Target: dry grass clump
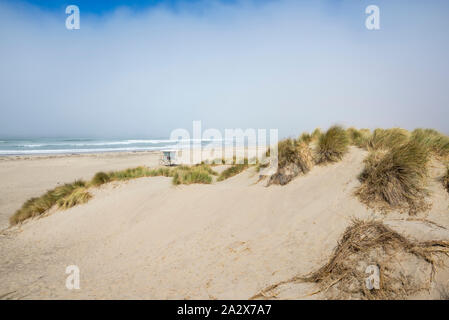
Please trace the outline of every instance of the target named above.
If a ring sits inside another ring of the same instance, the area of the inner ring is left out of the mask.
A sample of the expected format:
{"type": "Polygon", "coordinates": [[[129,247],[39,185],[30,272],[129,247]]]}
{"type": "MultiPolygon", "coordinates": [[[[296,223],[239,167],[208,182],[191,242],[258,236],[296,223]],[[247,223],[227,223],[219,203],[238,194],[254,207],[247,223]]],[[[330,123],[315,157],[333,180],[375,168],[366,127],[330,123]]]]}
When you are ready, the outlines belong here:
{"type": "Polygon", "coordinates": [[[288,139],[283,140],[278,143],[278,163],[279,167],[284,167],[289,164],[291,163],[295,163],[297,160],[299,155],[298,148],[301,143],[292,139],[288,138],[288,139]]]}
{"type": "Polygon", "coordinates": [[[427,165],[429,160],[429,156],[426,148],[417,141],[412,140],[406,144],[403,144],[386,151],[379,150],[371,152],[365,160],[365,168],[358,177],[362,184],[356,192],[359,199],[370,207],[379,209],[385,212],[391,209],[408,210],[409,214],[413,214],[425,210],[428,206],[425,201],[425,197],[427,192],[424,186],[427,174],[427,165]]]}
{"type": "Polygon", "coordinates": [[[60,208],[65,209],[71,208],[72,207],[76,205],[85,203],[91,199],[92,195],[88,192],[86,187],[81,187],[77,188],[71,193],[65,197],[58,200],[58,204],[60,208]]]}
{"type": "Polygon", "coordinates": [[[170,170],[169,168],[152,169],[142,166],[138,166],[140,167],[126,169],[124,170],[110,172],[108,173],[109,181],[117,181],[134,179],[143,177],[158,176],[169,176],[170,170]]]}
{"type": "MultiPolygon", "coordinates": [[[[203,163],[201,164],[199,164],[192,167],[190,168],[198,168],[206,172],[211,175],[216,176],[219,174],[214,170],[210,167],[212,166],[203,163]]],[[[248,161],[247,159],[246,159],[244,161],[247,165],[248,161]]]]}
{"type": "Polygon", "coordinates": [[[150,169],[144,166],[109,173],[110,181],[119,180],[127,180],[145,177],[153,177],[158,176],[171,177],[173,178],[172,182],[176,185],[181,184],[206,183],[211,183],[212,179],[211,175],[218,175],[208,164],[200,164],[193,166],[181,166],[170,168],[166,168],[164,167],[156,169],[150,169]]]}
{"type": "Polygon", "coordinates": [[[410,134],[407,130],[400,128],[392,128],[390,129],[375,129],[372,135],[367,143],[367,148],[372,150],[387,149],[393,148],[399,146],[408,142],[410,134]]]}
{"type": "Polygon", "coordinates": [[[345,153],[347,153],[349,144],[349,139],[346,130],[339,126],[333,126],[326,131],[326,133],[322,134],[319,138],[317,147],[316,152],[316,159],[317,163],[335,162],[341,160],[345,153]]]}
{"type": "MultiPolygon", "coordinates": [[[[147,168],[143,168],[140,172],[144,175],[142,176],[147,177],[161,176],[168,177],[172,177],[173,175],[173,169],[162,167],[163,168],[153,169],[151,170],[147,168]]],[[[138,171],[137,176],[139,173],[138,171]]]]}
{"type": "Polygon", "coordinates": [[[110,181],[110,176],[104,172],[99,172],[95,174],[91,181],[91,185],[95,186],[99,186],[106,183],[110,181]]]}
{"type": "Polygon", "coordinates": [[[432,129],[416,129],[412,132],[411,137],[425,145],[435,156],[441,157],[445,157],[449,156],[449,136],[444,135],[437,131],[432,129]]]}
{"type": "Polygon", "coordinates": [[[371,133],[369,129],[361,129],[359,130],[355,128],[351,127],[346,130],[349,138],[350,144],[361,148],[366,148],[367,144],[371,137],[371,133]]]}
{"type": "Polygon", "coordinates": [[[135,179],[145,177],[153,177],[157,176],[172,177],[174,172],[177,168],[167,168],[163,167],[155,169],[151,169],[147,167],[143,166],[138,166],[140,167],[126,169],[124,170],[110,172],[108,173],[109,181],[119,181],[135,179]]]}
{"type": "Polygon", "coordinates": [[[311,149],[306,143],[291,139],[286,139],[278,142],[278,169],[276,173],[270,177],[268,184],[276,184],[285,185],[298,175],[301,174],[307,174],[313,166],[313,159],[311,149]]]}
{"type": "Polygon", "coordinates": [[[299,142],[303,142],[307,144],[310,144],[311,143],[313,139],[312,135],[311,135],[308,133],[307,132],[303,132],[298,139],[299,142]]]}
{"type": "MultiPolygon", "coordinates": [[[[217,179],[217,181],[222,181],[234,176],[240,173],[245,170],[249,167],[248,162],[248,161],[243,162],[245,163],[239,164],[235,164],[221,172],[217,179]]],[[[259,163],[257,165],[257,170],[260,170],[261,167],[259,163]]]]}
{"type": "Polygon", "coordinates": [[[442,265],[442,256],[449,256],[449,241],[431,241],[419,242],[410,240],[378,221],[368,221],[354,220],[350,226],[344,232],[327,263],[316,271],[304,277],[298,276],[271,286],[263,290],[253,298],[267,297],[272,299],[274,290],[284,284],[296,282],[312,282],[318,284],[319,290],[313,294],[322,292],[330,298],[345,299],[403,299],[422,290],[428,290],[437,266],[442,265]],[[380,270],[380,288],[369,290],[366,286],[366,268],[371,265],[376,265],[380,270]]]}
{"type": "Polygon", "coordinates": [[[172,182],[174,185],[185,184],[192,184],[196,183],[205,184],[209,184],[212,182],[212,178],[211,174],[217,174],[211,169],[206,165],[200,165],[191,167],[183,166],[177,168],[173,170],[173,178],[172,182]]]}
{"type": "Polygon", "coordinates": [[[87,185],[84,181],[78,180],[72,183],[62,185],[48,191],[43,195],[39,197],[35,197],[28,200],[23,204],[21,208],[12,215],[9,220],[11,225],[15,225],[29,218],[40,216],[56,204],[59,200],[64,198],[68,196],[73,192],[79,188],[83,188],[87,185]]]}
{"type": "Polygon", "coordinates": [[[316,128],[312,133],[312,138],[314,141],[319,139],[319,138],[322,134],[322,132],[320,128],[316,128]]]}

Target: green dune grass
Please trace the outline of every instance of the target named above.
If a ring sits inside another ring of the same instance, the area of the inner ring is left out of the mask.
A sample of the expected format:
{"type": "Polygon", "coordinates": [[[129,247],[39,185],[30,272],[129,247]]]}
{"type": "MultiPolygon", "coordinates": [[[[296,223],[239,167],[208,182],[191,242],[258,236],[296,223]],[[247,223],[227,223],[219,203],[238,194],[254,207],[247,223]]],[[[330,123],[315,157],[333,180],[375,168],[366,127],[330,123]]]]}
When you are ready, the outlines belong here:
{"type": "Polygon", "coordinates": [[[395,146],[388,150],[372,150],[365,160],[365,166],[359,177],[362,184],[356,193],[359,197],[361,201],[371,207],[377,207],[381,209],[406,209],[412,214],[421,211],[426,207],[424,199],[427,194],[425,187],[425,180],[427,176],[427,170],[429,159],[429,154],[427,148],[418,141],[410,140],[409,142],[395,146]]]}
{"type": "Polygon", "coordinates": [[[86,183],[80,179],[75,182],[63,185],[47,191],[46,193],[39,197],[35,197],[28,200],[23,204],[21,208],[14,213],[10,218],[10,224],[14,225],[23,221],[29,218],[39,216],[43,214],[57,203],[65,203],[61,202],[73,193],[80,189],[85,189],[86,183]]]}
{"type": "Polygon", "coordinates": [[[348,152],[349,140],[348,134],[345,129],[340,126],[334,126],[329,128],[326,132],[319,137],[318,142],[316,153],[316,159],[317,163],[335,162],[341,160],[344,155],[348,152]]]}

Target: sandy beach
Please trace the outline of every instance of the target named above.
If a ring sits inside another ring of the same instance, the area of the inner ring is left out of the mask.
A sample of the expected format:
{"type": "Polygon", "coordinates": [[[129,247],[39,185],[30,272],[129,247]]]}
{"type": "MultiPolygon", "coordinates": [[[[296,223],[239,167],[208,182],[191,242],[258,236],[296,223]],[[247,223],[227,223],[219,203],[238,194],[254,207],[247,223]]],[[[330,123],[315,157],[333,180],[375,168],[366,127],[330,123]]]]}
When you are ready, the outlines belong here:
{"type": "MultiPolygon", "coordinates": [[[[248,299],[270,285],[314,271],[327,261],[339,238],[353,218],[378,218],[399,232],[420,240],[449,239],[448,194],[438,181],[443,169],[437,162],[432,165],[430,187],[433,206],[429,211],[410,220],[399,213],[391,213],[386,217],[367,208],[354,197],[353,191],[360,184],[356,177],[362,169],[367,152],[352,146],[341,162],[324,166],[316,166],[306,175],[298,178],[285,186],[266,186],[258,181],[258,174],[251,168],[225,181],[208,185],[189,185],[173,186],[169,177],[153,177],[108,183],[95,190],[94,198],[87,203],[67,210],[54,210],[39,219],[33,219],[3,232],[0,236],[0,297],[11,299],[134,299],[248,299]],[[80,270],[80,290],[67,290],[65,268],[70,265],[77,265],[80,270]],[[439,224],[423,223],[418,219],[425,219],[439,224]]],[[[114,169],[154,163],[157,158],[153,153],[23,159],[0,161],[1,174],[9,177],[1,181],[3,222],[29,196],[37,195],[56,184],[82,177],[88,177],[100,169],[114,169]]],[[[313,284],[299,283],[287,283],[276,289],[275,298],[288,299],[308,299],[323,298],[322,294],[312,294],[316,289],[313,284]]],[[[445,269],[438,269],[436,276],[438,285],[447,285],[449,275],[445,269]]],[[[434,284],[429,292],[416,296],[423,298],[439,298],[438,286],[434,284]]],[[[411,265],[419,269],[421,264],[411,265]]]]}

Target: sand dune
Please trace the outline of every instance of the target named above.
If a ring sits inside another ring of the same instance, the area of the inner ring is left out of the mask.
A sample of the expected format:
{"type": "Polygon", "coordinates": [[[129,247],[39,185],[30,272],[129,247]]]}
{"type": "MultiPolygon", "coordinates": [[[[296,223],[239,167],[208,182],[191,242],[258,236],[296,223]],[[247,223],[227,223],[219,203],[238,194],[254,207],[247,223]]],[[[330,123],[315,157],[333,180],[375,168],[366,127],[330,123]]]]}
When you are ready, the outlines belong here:
{"type": "Polygon", "coordinates": [[[2,177],[0,184],[0,231],[8,226],[8,219],[28,198],[39,196],[47,190],[53,188],[57,185],[65,183],[69,183],[76,179],[89,179],[98,171],[118,170],[141,165],[153,166],[158,165],[159,153],[155,152],[142,152],[134,153],[128,152],[123,153],[82,154],[72,155],[0,157],[0,174],[2,177]]]}
{"type": "MultiPolygon", "coordinates": [[[[395,212],[385,217],[370,211],[352,195],[358,184],[357,176],[362,169],[365,151],[353,147],[342,161],[331,165],[314,167],[308,174],[297,178],[287,185],[265,187],[265,183],[257,183],[258,176],[252,169],[220,183],[208,185],[173,186],[169,178],[159,177],[137,179],[124,183],[110,183],[96,190],[94,198],[86,204],[63,211],[52,212],[42,219],[35,219],[3,232],[0,238],[0,296],[7,298],[37,298],[42,299],[69,298],[107,299],[111,298],[180,299],[247,299],[266,287],[299,274],[308,274],[326,262],[341,235],[353,217],[362,218],[377,217],[399,232],[418,239],[449,238],[448,195],[437,180],[441,168],[435,162],[430,187],[433,205],[430,211],[407,221],[408,217],[395,212]],[[65,286],[66,277],[65,270],[68,265],[77,265],[80,269],[81,281],[79,290],[68,290],[65,286]],[[424,222],[420,219],[438,221],[438,225],[424,222]]],[[[315,289],[313,284],[288,284],[279,289],[278,297],[286,299],[321,298],[320,294],[310,295],[315,289]]],[[[436,278],[439,284],[447,284],[449,276],[445,270],[438,272],[436,278]]],[[[424,294],[424,298],[439,297],[435,285],[431,292],[424,294]]]]}

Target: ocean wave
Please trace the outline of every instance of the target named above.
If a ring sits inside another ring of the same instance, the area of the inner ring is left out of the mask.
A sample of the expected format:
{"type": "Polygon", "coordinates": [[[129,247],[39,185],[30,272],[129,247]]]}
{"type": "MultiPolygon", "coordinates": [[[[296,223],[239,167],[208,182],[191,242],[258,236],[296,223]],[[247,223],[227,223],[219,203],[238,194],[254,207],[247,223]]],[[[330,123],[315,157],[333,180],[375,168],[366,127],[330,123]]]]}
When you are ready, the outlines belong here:
{"type": "Polygon", "coordinates": [[[36,147],[40,147],[47,146],[47,144],[27,144],[23,145],[17,144],[19,145],[14,145],[12,146],[21,147],[31,147],[29,148],[36,147]]]}
{"type": "Polygon", "coordinates": [[[96,139],[88,138],[70,138],[68,139],[61,139],[61,141],[65,141],[69,142],[76,141],[93,141],[96,139]]]}
{"type": "Polygon", "coordinates": [[[139,147],[121,148],[107,148],[85,149],[66,149],[32,150],[0,150],[0,155],[21,155],[44,154],[67,154],[88,153],[92,153],[115,152],[140,151],[154,151],[166,149],[166,145],[162,147],[143,147],[137,148],[139,147]]]}
{"type": "Polygon", "coordinates": [[[34,155],[57,154],[71,154],[94,153],[117,152],[149,151],[155,151],[167,149],[180,150],[190,149],[190,144],[178,144],[174,145],[170,145],[147,147],[139,147],[105,148],[100,148],[78,149],[45,149],[23,150],[0,150],[0,155],[34,155]]]}
{"type": "Polygon", "coordinates": [[[142,144],[157,144],[175,142],[177,141],[169,140],[125,140],[123,141],[103,142],[86,143],[82,143],[68,144],[71,146],[96,146],[121,145],[142,144]]]}
{"type": "Polygon", "coordinates": [[[134,139],[113,140],[85,139],[81,142],[82,139],[58,139],[52,140],[44,139],[36,140],[1,140],[7,143],[0,146],[0,155],[21,155],[44,154],[65,154],[88,153],[139,151],[146,151],[168,149],[187,149],[192,146],[195,148],[200,145],[210,147],[217,147],[225,145],[234,143],[225,139],[134,139]],[[71,143],[67,143],[67,140],[72,140],[71,143]]]}
{"type": "Polygon", "coordinates": [[[137,144],[135,145],[144,144],[173,144],[180,143],[201,142],[199,141],[208,142],[215,142],[222,141],[222,139],[181,139],[177,140],[163,139],[130,139],[132,140],[114,141],[108,141],[100,142],[96,141],[91,143],[72,143],[56,142],[40,143],[12,144],[11,147],[28,148],[50,147],[54,146],[65,147],[78,147],[101,146],[127,145],[137,144]]]}
{"type": "MultiPolygon", "coordinates": [[[[169,143],[171,140],[124,140],[126,141],[104,142],[82,143],[69,143],[59,142],[39,143],[17,144],[11,144],[12,147],[32,148],[37,147],[50,147],[55,146],[64,147],[62,146],[71,147],[77,147],[100,146],[109,146],[120,145],[143,144],[152,144],[169,143]]],[[[175,142],[177,141],[172,141],[175,142]]]]}

